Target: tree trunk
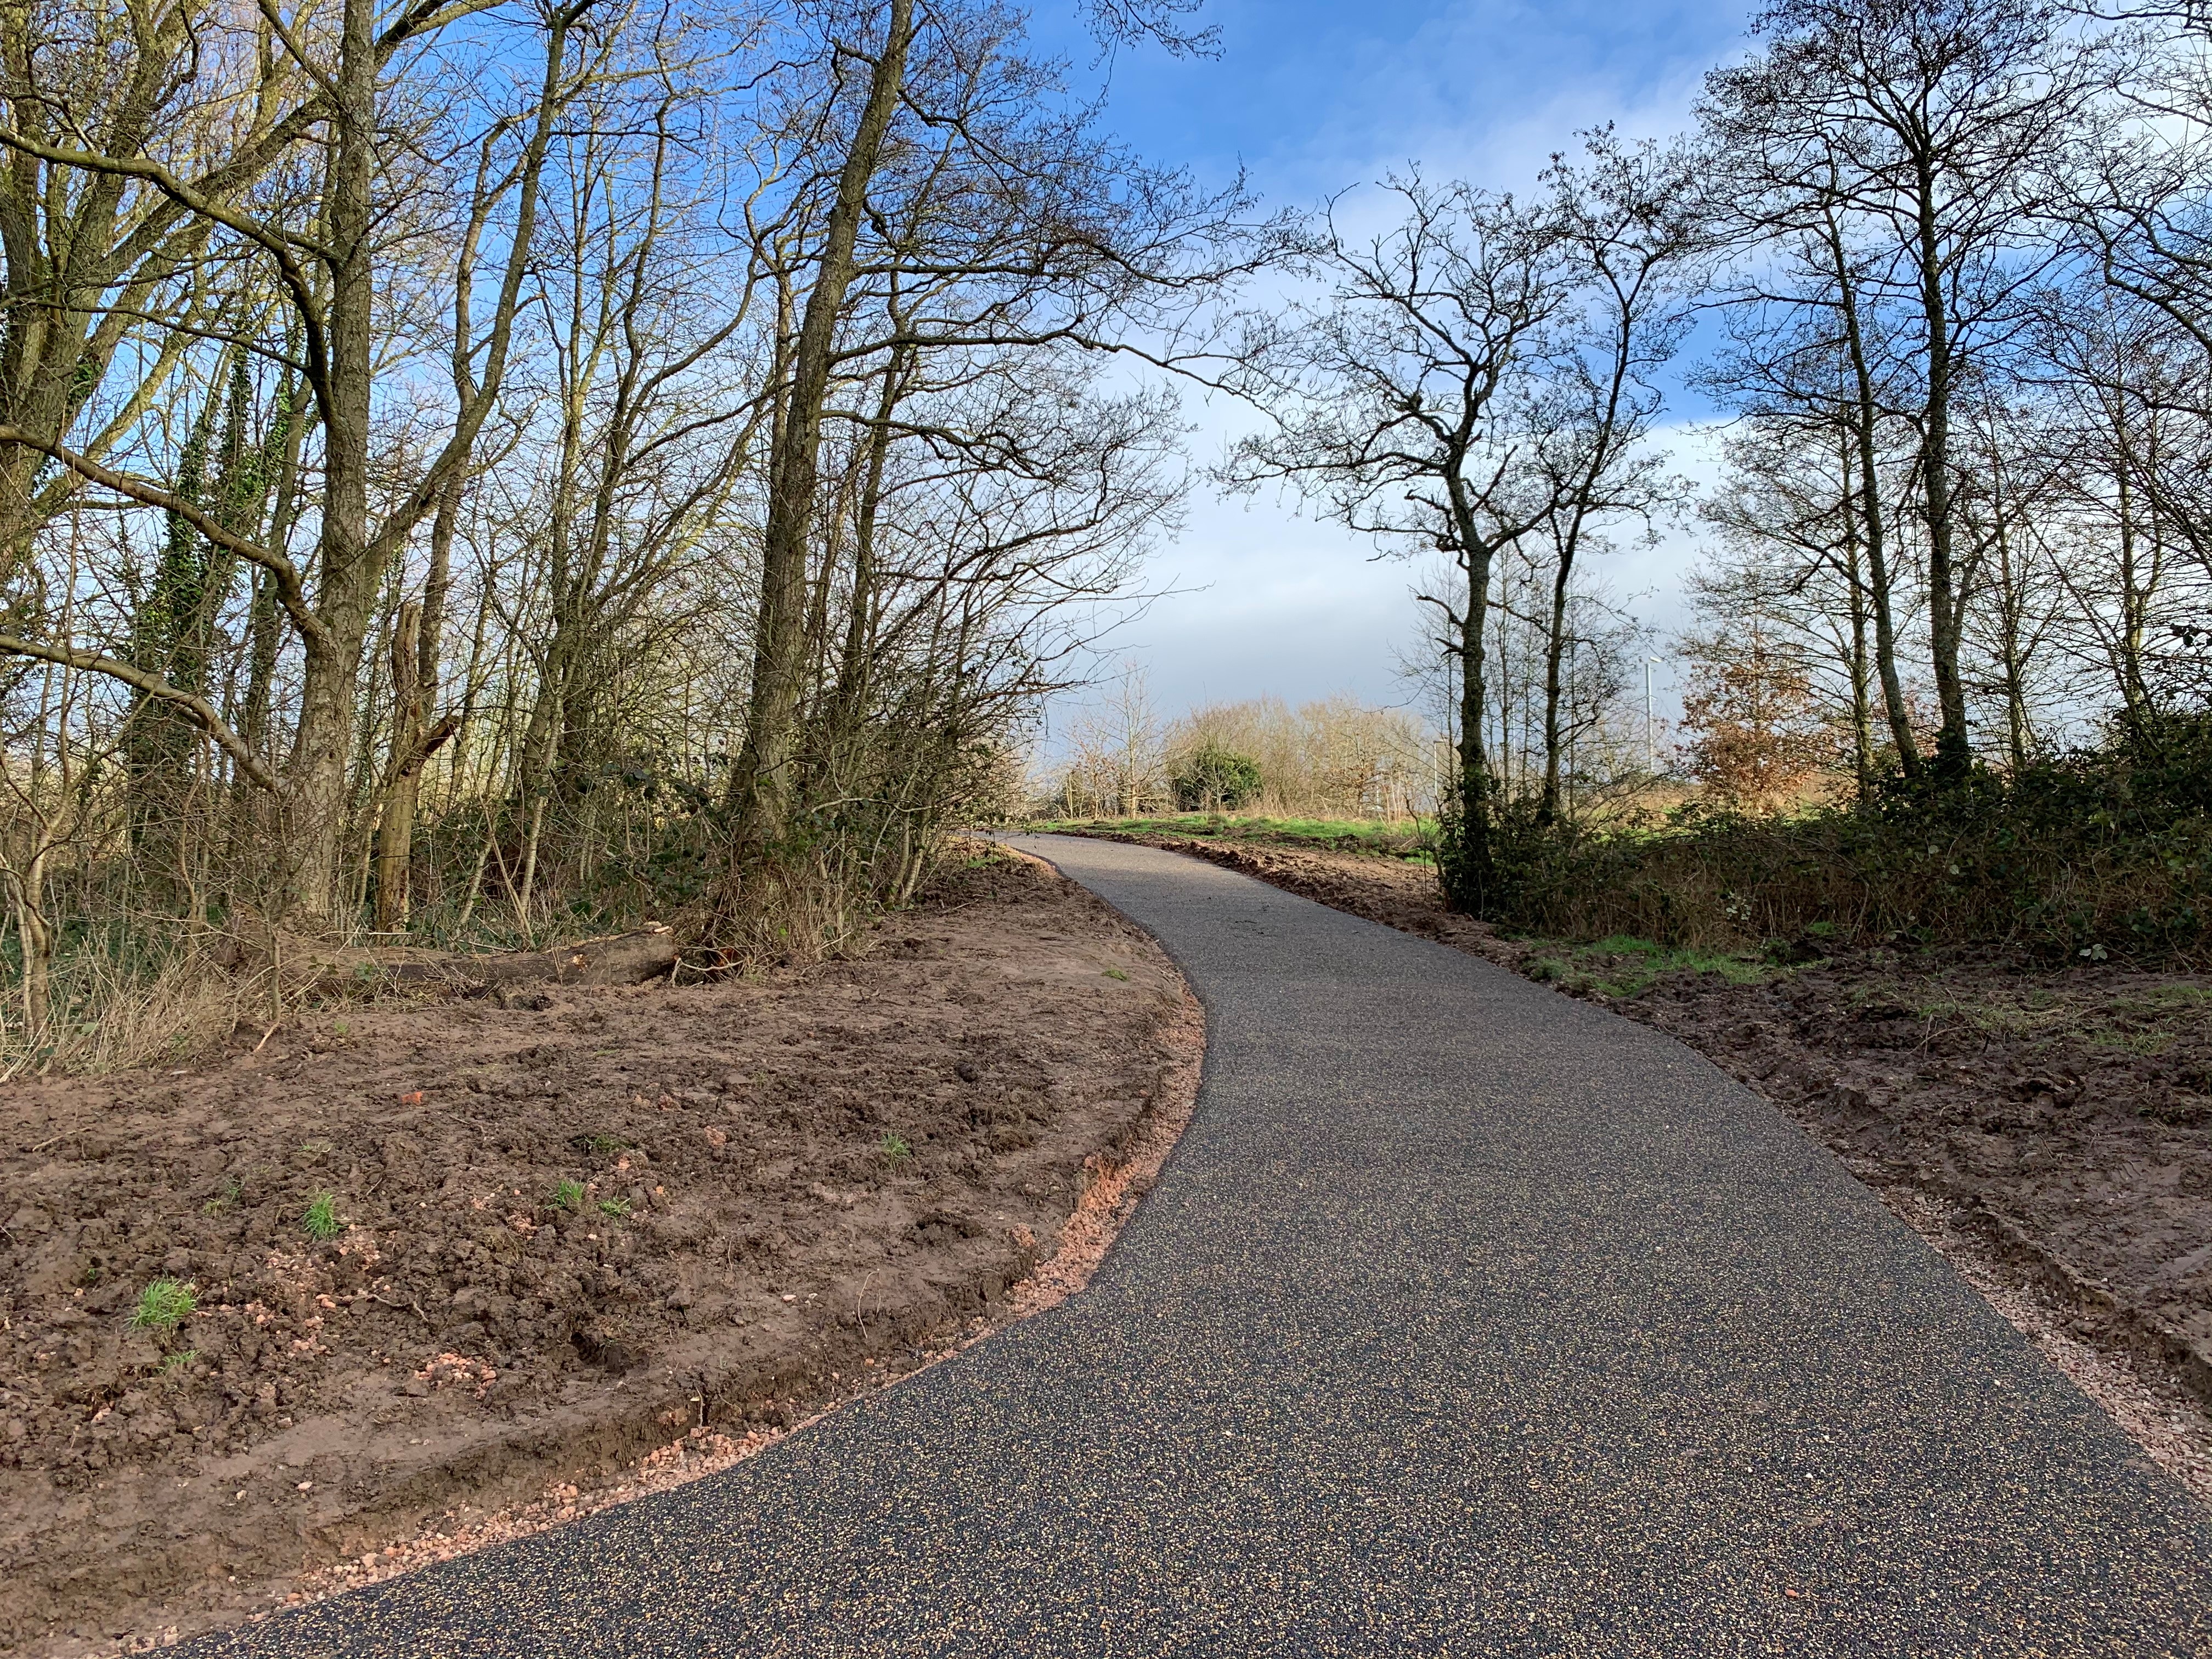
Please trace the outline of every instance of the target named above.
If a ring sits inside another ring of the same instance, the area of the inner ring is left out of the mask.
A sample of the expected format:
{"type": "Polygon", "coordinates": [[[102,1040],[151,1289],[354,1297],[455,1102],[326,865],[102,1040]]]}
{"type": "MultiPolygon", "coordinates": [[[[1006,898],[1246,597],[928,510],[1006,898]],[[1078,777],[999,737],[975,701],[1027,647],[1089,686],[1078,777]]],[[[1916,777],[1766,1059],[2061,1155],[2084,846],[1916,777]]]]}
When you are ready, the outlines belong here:
{"type": "Polygon", "coordinates": [[[1892,580],[1886,539],[1887,517],[1882,505],[1877,452],[1878,405],[1872,372],[1867,356],[1856,287],[1838,228],[1832,219],[1828,225],[1830,249],[1837,276],[1839,307],[1854,377],[1855,410],[1854,428],[1862,495],[1859,520],[1866,552],[1870,606],[1874,624],[1876,673],[1882,689],[1887,719],[1901,769],[1909,779],[1918,772],[1921,760],[1898,669],[1892,580]]]}
{"type": "Polygon", "coordinates": [[[531,805],[522,868],[514,896],[518,925],[526,939],[532,936],[528,913],[536,880],[544,820],[547,804],[546,797],[541,793],[531,805]]]}
{"type": "MultiPolygon", "coordinates": [[[[249,613],[247,684],[242,712],[242,736],[248,748],[264,762],[274,762],[274,737],[270,728],[275,682],[282,638],[276,580],[267,568],[257,567],[249,613]]],[[[305,441],[313,421],[310,414],[295,409],[300,390],[289,368],[278,399],[281,436],[267,544],[279,554],[288,554],[298,510],[298,485],[305,441]]],[[[248,787],[240,801],[247,838],[266,843],[275,830],[264,792],[248,787]]]]}
{"type": "Polygon", "coordinates": [[[2116,680],[2122,702],[2122,720],[2130,731],[2138,728],[2148,708],[2148,696],[2142,661],[2142,647],[2148,596],[2139,573],[2138,544],[2139,532],[2128,454],[2129,441],[2124,424],[2119,424],[2114,472],[2118,495],[2118,530],[2119,567],[2119,613],[2114,635],[2116,680]]]}
{"type": "Polygon", "coordinates": [[[411,599],[402,603],[394,623],[390,645],[393,708],[390,779],[379,818],[374,854],[375,927],[378,933],[395,932],[404,926],[407,907],[407,872],[410,858],[425,710],[419,672],[422,607],[411,599]]]}
{"type": "MultiPolygon", "coordinates": [[[[184,805],[198,736],[198,727],[171,702],[139,691],[133,696],[123,729],[124,769],[128,785],[127,826],[137,872],[165,908],[173,906],[179,896],[185,847],[184,805]]],[[[204,654],[196,649],[196,631],[206,599],[208,548],[198,532],[179,514],[167,514],[164,543],[149,587],[132,619],[130,659],[133,665],[195,695],[204,693],[204,654]]],[[[206,494],[205,465],[216,402],[211,392],[191,422],[179,460],[175,494],[196,507],[206,494]]]]}
{"type": "Polygon", "coordinates": [[[413,834],[417,813],[422,770],[432,750],[425,738],[439,694],[441,621],[450,580],[450,554],[465,473],[456,468],[443,492],[433,526],[430,557],[422,603],[403,603],[391,643],[394,712],[390,778],[377,828],[375,860],[376,930],[386,933],[404,928],[408,915],[413,834]]]}
{"type": "Polygon", "coordinates": [[[1923,495],[1929,538],[1929,635],[1940,718],[1936,749],[1936,771],[1946,779],[1963,776],[1972,762],[1963,683],[1959,665],[1964,599],[1954,568],[1954,517],[1949,432],[1954,365],[1950,327],[1936,223],[1936,207],[1933,174],[1924,169],[1920,180],[1918,258],[1928,358],[1928,381],[1920,456],[1923,495]]]}
{"type": "Polygon", "coordinates": [[[1495,550],[1480,533],[1463,481],[1455,471],[1447,481],[1459,564],[1468,580],[1467,604],[1459,630],[1459,732],[1455,795],[1459,816],[1455,845],[1442,872],[1449,898],[1455,908],[1473,915],[1486,915],[1495,892],[1495,866],[1492,830],[1495,792],[1485,736],[1487,684],[1485,636],[1495,550]]]}
{"type": "Polygon", "coordinates": [[[626,933],[583,940],[542,951],[471,954],[372,949],[316,952],[308,967],[311,987],[325,991],[356,992],[366,984],[441,987],[465,995],[526,990],[545,985],[599,986],[635,984],[668,974],[679,957],[674,931],[665,925],[653,924],[626,933]]]}
{"type": "Polygon", "coordinates": [[[2015,775],[2027,768],[2031,745],[2031,732],[2027,699],[2027,647],[2025,639],[2025,604],[2011,556],[2009,537],[2001,520],[1996,532],[2000,580],[2005,589],[2002,617],[2002,667],[2004,678],[2008,756],[2015,775]]]}
{"type": "Polygon", "coordinates": [[[1557,820],[1560,805],[1562,659],[1565,647],[1568,600],[1581,535],[1595,507],[1598,488],[1616,458],[1616,440],[1622,424],[1622,406],[1628,387],[1635,347],[1635,292],[1620,298],[1610,342],[1613,353],[1605,403],[1592,432],[1588,462],[1571,487],[1565,532],[1559,540],[1548,624],[1545,694],[1545,769],[1538,820],[1547,827],[1557,820]]]}
{"type": "Polygon", "coordinates": [[[1547,621],[1544,696],[1544,769],[1538,814],[1538,822],[1547,826],[1557,822],[1561,804],[1562,720],[1562,668],[1567,641],[1568,592],[1571,575],[1573,554],[1571,547],[1562,546],[1555,568],[1547,621]]]}
{"type": "Polygon", "coordinates": [[[1844,531],[1844,574],[1848,587],[1850,636],[1848,668],[1851,692],[1854,773],[1857,798],[1863,804],[1871,798],[1875,773],[1872,726],[1872,677],[1869,651],[1869,611],[1860,528],[1854,508],[1854,461],[1850,434],[1845,434],[1839,455],[1839,504],[1844,531]]]}
{"type": "Polygon", "coordinates": [[[746,733],[732,781],[740,858],[756,857],[786,835],[794,798],[797,720],[805,665],[808,571],[823,415],[833,365],[837,324],[854,271],[854,248],[867,193],[902,94],[907,54],[915,33],[914,0],[889,0],[886,34],[872,70],[869,90],[838,179],[816,277],[808,298],[793,361],[787,410],[773,459],[746,733]]]}
{"type": "Polygon", "coordinates": [[[291,763],[286,830],[292,848],[292,898],[303,921],[328,925],[340,917],[349,760],[360,661],[380,575],[368,550],[368,508],[374,303],[372,222],[377,78],[373,0],[344,0],[338,66],[328,93],[333,138],[325,220],[331,276],[325,433],[325,478],[318,556],[317,610],[329,633],[326,641],[307,640],[301,716],[291,763]]]}
{"type": "Polygon", "coordinates": [[[44,868],[48,852],[43,842],[20,873],[0,861],[0,872],[7,878],[10,906],[15,916],[21,962],[21,984],[27,1047],[33,1047],[44,1037],[52,1018],[52,968],[55,945],[52,928],[46,915],[43,904],[44,868]]]}
{"type": "Polygon", "coordinates": [[[881,501],[890,441],[890,422],[902,393],[910,354],[903,349],[894,350],[867,441],[866,468],[855,518],[853,586],[840,665],[831,699],[833,730],[843,736],[854,730],[866,705],[874,645],[876,584],[874,550],[877,518],[881,501]]]}

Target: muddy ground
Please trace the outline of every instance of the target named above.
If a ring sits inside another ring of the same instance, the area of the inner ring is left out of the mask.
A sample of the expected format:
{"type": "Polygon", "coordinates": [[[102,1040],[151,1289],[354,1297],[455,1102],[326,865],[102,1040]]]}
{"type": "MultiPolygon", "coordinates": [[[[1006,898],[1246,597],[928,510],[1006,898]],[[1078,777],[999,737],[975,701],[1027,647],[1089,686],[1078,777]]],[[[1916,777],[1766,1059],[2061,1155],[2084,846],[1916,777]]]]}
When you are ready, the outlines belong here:
{"type": "Polygon", "coordinates": [[[1754,958],[1694,969],[1659,967],[1650,954],[1510,939],[1443,908],[1431,865],[1366,854],[1149,835],[1131,838],[1192,852],[1327,903],[1475,952],[1672,1033],[1776,1103],[1948,1255],[2185,1482],[2212,1500],[2212,975],[2089,963],[2057,970],[1985,959],[1924,960],[1874,951],[1792,964],[1754,958]],[[2113,1394],[2116,1366],[2142,1384],[2130,1399],[2113,1394]]]}
{"type": "Polygon", "coordinates": [[[1081,890],[1026,861],[992,855],[954,872],[916,909],[890,918],[866,957],[782,981],[551,990],[541,1009],[447,1000],[337,1006],[181,1071],[13,1086],[0,1105],[0,1651],[78,1654],[247,1615],[392,1542],[516,1502],[574,1513],[577,1487],[684,1435],[726,1449],[926,1361],[1008,1306],[1009,1290],[1049,1255],[1086,1185],[1120,1180],[1120,1160],[1194,1073],[1187,992],[1158,947],[1081,890]],[[170,1326],[133,1320],[157,1279],[188,1288],[191,1305],[170,1326]]]}

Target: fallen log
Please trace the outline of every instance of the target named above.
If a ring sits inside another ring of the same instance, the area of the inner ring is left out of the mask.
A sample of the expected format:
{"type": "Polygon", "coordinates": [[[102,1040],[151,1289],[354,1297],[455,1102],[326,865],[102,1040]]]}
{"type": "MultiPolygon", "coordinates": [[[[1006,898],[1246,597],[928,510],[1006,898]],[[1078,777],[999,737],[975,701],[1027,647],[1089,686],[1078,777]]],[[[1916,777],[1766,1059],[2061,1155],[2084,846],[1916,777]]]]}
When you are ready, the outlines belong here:
{"type": "Polygon", "coordinates": [[[657,924],[621,934],[594,939],[541,952],[466,957],[463,962],[478,975],[484,988],[545,983],[586,986],[638,983],[671,972],[678,957],[673,929],[657,924]]]}
{"type": "Polygon", "coordinates": [[[325,994],[403,988],[436,990],[466,997],[493,995],[504,1001],[544,986],[589,987],[639,983],[670,973],[678,957],[674,930],[665,925],[654,924],[629,933],[582,940],[547,951],[477,954],[436,951],[411,948],[356,948],[304,947],[308,991],[325,994]]]}

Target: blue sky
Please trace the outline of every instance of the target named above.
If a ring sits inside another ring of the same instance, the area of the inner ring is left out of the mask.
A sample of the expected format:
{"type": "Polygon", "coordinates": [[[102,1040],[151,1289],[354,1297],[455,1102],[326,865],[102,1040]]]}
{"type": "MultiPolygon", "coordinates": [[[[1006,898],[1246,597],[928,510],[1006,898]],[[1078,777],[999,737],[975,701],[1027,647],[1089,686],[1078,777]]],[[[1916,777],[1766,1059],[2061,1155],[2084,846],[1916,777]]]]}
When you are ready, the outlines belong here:
{"type": "MultiPolygon", "coordinates": [[[[1632,138],[1680,130],[1705,70],[1742,49],[1747,9],[1741,3],[1615,4],[1376,0],[1358,5],[1293,0],[1211,0],[1204,16],[1222,31],[1218,59],[1174,61],[1156,51],[1124,52],[1103,66],[1060,7],[1040,6],[1036,33],[1069,56],[1079,88],[1107,89],[1106,125],[1154,160],[1182,163],[1207,182],[1224,182],[1241,163],[1267,201],[1304,207],[1415,160],[1433,177],[1461,177],[1492,188],[1525,189],[1553,150],[1572,147],[1574,132],[1610,120],[1632,138]]],[[[1360,538],[1271,500],[1219,501],[1201,486],[1182,533],[1158,553],[1153,581],[1176,589],[1116,639],[1117,653],[1142,664],[1163,711],[1269,693],[1296,702],[1345,690],[1381,703],[1408,696],[1397,666],[1419,631],[1404,563],[1375,560],[1360,538]]],[[[1613,590],[1662,627],[1678,620],[1677,582],[1689,550],[1680,538],[1658,550],[1617,554],[1608,573],[1613,590]]],[[[1209,463],[1248,415],[1192,403],[1196,459],[1209,463]]]]}

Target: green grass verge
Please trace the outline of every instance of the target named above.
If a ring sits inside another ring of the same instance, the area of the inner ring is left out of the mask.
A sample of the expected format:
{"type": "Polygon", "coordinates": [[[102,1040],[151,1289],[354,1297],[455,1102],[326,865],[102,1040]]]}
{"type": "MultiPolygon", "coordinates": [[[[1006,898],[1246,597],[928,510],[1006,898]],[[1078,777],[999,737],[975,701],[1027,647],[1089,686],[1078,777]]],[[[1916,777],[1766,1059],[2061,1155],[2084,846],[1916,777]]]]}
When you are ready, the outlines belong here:
{"type": "Polygon", "coordinates": [[[1583,945],[1547,941],[1530,957],[1526,970],[1530,977],[1578,993],[1595,992],[1611,998],[1633,997],[1668,974],[1682,971],[1715,975],[1731,985],[1759,984],[1789,971],[1785,967],[1758,955],[1694,948],[1668,948],[1656,942],[1628,935],[1615,935],[1583,945]]]}
{"type": "Polygon", "coordinates": [[[1433,823],[1428,820],[1392,821],[1288,818],[1194,813],[1133,818],[1035,820],[1024,827],[1035,831],[1103,831],[1164,835],[1355,852],[1419,860],[1430,860],[1433,823]]]}

